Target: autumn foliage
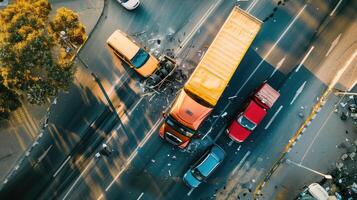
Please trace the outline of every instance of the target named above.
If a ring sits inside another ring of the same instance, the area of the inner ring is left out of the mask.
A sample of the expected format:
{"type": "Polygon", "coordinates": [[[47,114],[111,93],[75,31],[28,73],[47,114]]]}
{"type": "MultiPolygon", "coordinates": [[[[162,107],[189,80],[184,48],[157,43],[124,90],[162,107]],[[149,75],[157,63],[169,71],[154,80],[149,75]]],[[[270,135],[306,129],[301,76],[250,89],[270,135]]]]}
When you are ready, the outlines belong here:
{"type": "Polygon", "coordinates": [[[86,40],[85,27],[80,23],[78,15],[66,8],[62,8],[58,9],[53,19],[49,18],[51,11],[51,6],[47,0],[18,0],[13,4],[9,5],[4,9],[0,11],[0,107],[0,118],[6,118],[9,112],[13,111],[21,105],[18,98],[23,97],[33,104],[40,104],[44,103],[46,99],[56,96],[60,90],[66,90],[73,79],[74,70],[73,63],[74,50],[86,40]]]}

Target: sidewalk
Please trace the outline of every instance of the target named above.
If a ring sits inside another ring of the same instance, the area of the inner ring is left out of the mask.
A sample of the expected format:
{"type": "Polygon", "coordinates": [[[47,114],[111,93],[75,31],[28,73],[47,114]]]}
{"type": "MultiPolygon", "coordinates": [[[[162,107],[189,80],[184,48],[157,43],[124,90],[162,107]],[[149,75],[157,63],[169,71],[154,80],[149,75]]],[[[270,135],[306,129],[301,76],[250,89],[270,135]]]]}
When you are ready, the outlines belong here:
{"type": "MultiPolygon", "coordinates": [[[[284,161],[275,171],[268,182],[265,187],[263,187],[260,199],[292,199],[298,196],[305,186],[307,186],[312,183],[322,181],[323,177],[303,168],[291,163],[286,162],[287,159],[294,162],[317,171],[324,174],[329,174],[338,166],[341,161],[340,158],[343,154],[347,153],[345,148],[341,148],[342,146],[346,146],[347,142],[350,146],[356,145],[357,139],[357,126],[350,118],[345,121],[340,119],[342,106],[339,103],[340,98],[332,94],[312,124],[306,130],[296,144],[286,156],[284,161]],[[336,103],[339,111],[335,113],[336,103]]],[[[354,161],[354,166],[357,166],[357,160],[353,157],[354,161]]],[[[341,102],[345,103],[348,97],[345,97],[341,102]]],[[[357,169],[349,168],[350,171],[355,171],[357,169]]],[[[351,158],[346,158],[347,160],[351,160],[351,158]]]]}
{"type": "MultiPolygon", "coordinates": [[[[40,124],[45,122],[46,114],[49,107],[50,103],[40,106],[29,104],[23,101],[23,106],[11,114],[9,121],[1,121],[0,124],[1,129],[0,132],[0,182],[4,179],[11,169],[15,166],[17,162],[23,154],[36,139],[42,129],[40,124]]],[[[74,0],[70,1],[62,0],[48,0],[52,5],[53,12],[60,7],[67,7],[73,10],[79,14],[81,22],[85,25],[87,34],[89,35],[95,27],[96,24],[103,10],[105,0],[74,0]]]]}

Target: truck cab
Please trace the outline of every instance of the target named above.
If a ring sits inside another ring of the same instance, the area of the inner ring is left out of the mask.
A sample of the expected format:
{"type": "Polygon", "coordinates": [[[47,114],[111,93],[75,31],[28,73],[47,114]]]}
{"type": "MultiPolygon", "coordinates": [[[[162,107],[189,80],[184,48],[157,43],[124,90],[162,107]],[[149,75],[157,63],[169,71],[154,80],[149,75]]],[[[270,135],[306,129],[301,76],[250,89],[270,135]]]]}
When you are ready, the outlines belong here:
{"type": "Polygon", "coordinates": [[[171,110],[170,114],[166,117],[165,122],[160,129],[160,136],[164,139],[173,144],[181,148],[186,148],[190,141],[192,137],[198,137],[197,131],[199,127],[202,122],[211,112],[213,108],[203,103],[196,97],[188,91],[186,91],[183,89],[176,100],[171,110]]]}
{"type": "Polygon", "coordinates": [[[243,111],[238,114],[238,115],[228,128],[227,131],[229,137],[234,141],[239,142],[243,142],[251,134],[264,118],[266,116],[267,112],[273,105],[280,95],[279,93],[266,83],[265,83],[260,87],[259,87],[250,100],[247,104],[247,106],[243,108],[243,111]]]}

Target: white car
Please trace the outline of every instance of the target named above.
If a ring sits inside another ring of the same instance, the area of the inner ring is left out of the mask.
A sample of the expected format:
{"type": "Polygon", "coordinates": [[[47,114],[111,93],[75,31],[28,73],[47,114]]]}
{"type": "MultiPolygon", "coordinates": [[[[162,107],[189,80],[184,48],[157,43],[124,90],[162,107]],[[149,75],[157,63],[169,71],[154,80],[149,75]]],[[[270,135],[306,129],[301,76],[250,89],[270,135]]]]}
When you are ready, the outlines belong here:
{"type": "Polygon", "coordinates": [[[120,4],[128,10],[132,10],[136,8],[140,5],[140,0],[117,0],[120,4]]]}

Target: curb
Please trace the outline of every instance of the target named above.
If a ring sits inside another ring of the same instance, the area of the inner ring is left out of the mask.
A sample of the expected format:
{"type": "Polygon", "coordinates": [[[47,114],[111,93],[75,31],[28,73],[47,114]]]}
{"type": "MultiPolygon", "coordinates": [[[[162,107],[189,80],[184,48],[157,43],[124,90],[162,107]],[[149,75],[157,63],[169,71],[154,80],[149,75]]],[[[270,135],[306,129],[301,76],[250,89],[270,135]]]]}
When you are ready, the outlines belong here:
{"type": "Polygon", "coordinates": [[[309,125],[310,125],[312,120],[315,119],[317,114],[321,109],[324,105],[327,100],[328,95],[329,95],[333,92],[333,88],[327,88],[323,94],[321,96],[319,100],[312,108],[312,110],[309,115],[304,122],[303,122],[294,135],[289,141],[289,142],[285,147],[279,158],[272,166],[269,170],[266,175],[258,184],[258,185],[254,191],[253,194],[254,199],[259,199],[257,198],[261,195],[261,191],[264,186],[269,182],[270,178],[279,166],[280,164],[284,162],[284,159],[286,155],[290,152],[292,148],[296,143],[297,141],[305,131],[309,125]]]}

